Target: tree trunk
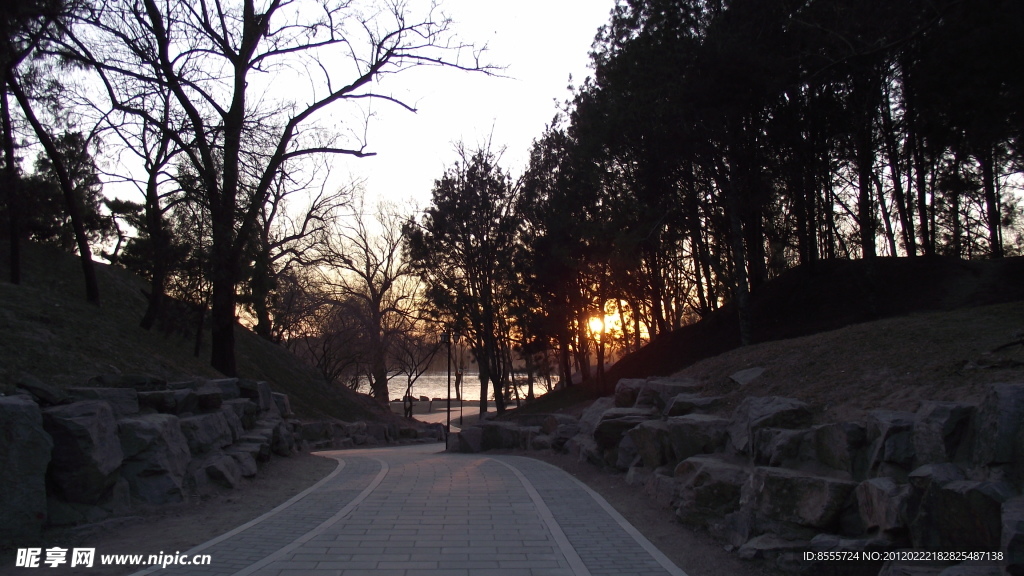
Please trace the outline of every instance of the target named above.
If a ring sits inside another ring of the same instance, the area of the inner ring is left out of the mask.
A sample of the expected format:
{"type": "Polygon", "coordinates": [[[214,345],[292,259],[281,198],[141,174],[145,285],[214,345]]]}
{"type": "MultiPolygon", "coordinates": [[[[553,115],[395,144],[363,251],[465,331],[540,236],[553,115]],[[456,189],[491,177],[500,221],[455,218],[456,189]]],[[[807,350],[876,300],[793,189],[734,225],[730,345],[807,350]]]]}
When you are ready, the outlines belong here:
{"type": "Polygon", "coordinates": [[[213,247],[211,327],[211,366],[226,376],[231,377],[237,376],[235,349],[235,336],[234,332],[236,305],[236,285],[230,254],[230,242],[223,238],[217,241],[217,236],[226,234],[222,229],[218,234],[216,223],[213,247]]]}
{"type": "MultiPolygon", "coordinates": [[[[7,193],[7,199],[9,234],[9,279],[12,284],[21,284],[21,274],[20,223],[21,217],[19,183],[15,154],[13,130],[10,114],[8,92],[5,88],[0,91],[0,116],[2,116],[3,146],[5,159],[4,174],[5,189],[7,193]]],[[[0,87],[6,86],[6,81],[0,87]]]]}
{"type": "Polygon", "coordinates": [[[34,132],[51,160],[61,186],[67,212],[72,224],[85,281],[86,297],[88,302],[99,305],[100,299],[94,263],[83,221],[83,212],[82,201],[72,182],[63,158],[49,134],[36,117],[30,101],[15,79],[8,76],[8,85],[18,101],[34,132]]]}
{"type": "Polygon", "coordinates": [[[1003,252],[1001,234],[1001,212],[996,188],[994,164],[995,164],[994,151],[992,146],[986,146],[982,153],[975,155],[982,169],[982,182],[986,208],[986,218],[989,234],[990,254],[991,258],[1002,258],[1003,252]]]}

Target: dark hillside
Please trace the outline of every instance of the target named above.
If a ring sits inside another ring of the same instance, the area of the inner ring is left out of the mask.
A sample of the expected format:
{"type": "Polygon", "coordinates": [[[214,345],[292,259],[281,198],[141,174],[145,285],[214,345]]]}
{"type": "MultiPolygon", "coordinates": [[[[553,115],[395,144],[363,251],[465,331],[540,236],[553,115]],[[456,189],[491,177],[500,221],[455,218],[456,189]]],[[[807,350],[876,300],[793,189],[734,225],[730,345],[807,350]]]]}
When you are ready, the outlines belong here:
{"type": "MultiPolygon", "coordinates": [[[[946,310],[1024,300],[1024,258],[1017,257],[997,260],[967,261],[945,258],[880,258],[873,260],[832,260],[796,268],[769,282],[751,296],[755,342],[766,342],[815,334],[854,324],[918,312],[946,310]]],[[[728,305],[696,323],[666,335],[620,360],[607,372],[602,394],[610,394],[619,378],[638,378],[672,374],[701,360],[739,347],[739,330],[735,307],[728,305]]]]}
{"type": "MultiPolygon", "coordinates": [[[[44,246],[28,245],[24,247],[22,285],[9,284],[6,244],[0,244],[0,391],[22,372],[61,386],[84,385],[92,376],[115,374],[146,374],[170,381],[199,377],[217,378],[220,374],[209,366],[209,333],[205,334],[205,347],[198,359],[193,354],[194,340],[170,329],[147,331],[137,327],[147,304],[141,291],[147,287],[141,279],[120,268],[97,264],[101,301],[99,308],[86,302],[80,266],[77,257],[44,246]]],[[[386,418],[392,416],[366,396],[347,389],[329,387],[317,371],[283,349],[238,326],[236,337],[240,377],[270,382],[274,390],[289,394],[293,410],[303,418],[329,417],[349,421],[386,418]]]]}

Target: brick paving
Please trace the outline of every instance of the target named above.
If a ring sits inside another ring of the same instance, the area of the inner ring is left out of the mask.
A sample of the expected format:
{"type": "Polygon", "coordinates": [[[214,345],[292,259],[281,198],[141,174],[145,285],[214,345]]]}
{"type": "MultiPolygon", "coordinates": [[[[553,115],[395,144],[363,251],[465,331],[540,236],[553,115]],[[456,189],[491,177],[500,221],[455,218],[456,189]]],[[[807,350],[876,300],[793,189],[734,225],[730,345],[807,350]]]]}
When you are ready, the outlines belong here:
{"type": "Polygon", "coordinates": [[[160,575],[237,576],[583,576],[588,575],[685,576],[602,499],[562,470],[530,458],[446,453],[440,444],[326,453],[342,462],[341,470],[300,499],[262,521],[234,531],[189,552],[212,555],[213,565],[202,567],[174,567],[158,571],[160,575]]]}

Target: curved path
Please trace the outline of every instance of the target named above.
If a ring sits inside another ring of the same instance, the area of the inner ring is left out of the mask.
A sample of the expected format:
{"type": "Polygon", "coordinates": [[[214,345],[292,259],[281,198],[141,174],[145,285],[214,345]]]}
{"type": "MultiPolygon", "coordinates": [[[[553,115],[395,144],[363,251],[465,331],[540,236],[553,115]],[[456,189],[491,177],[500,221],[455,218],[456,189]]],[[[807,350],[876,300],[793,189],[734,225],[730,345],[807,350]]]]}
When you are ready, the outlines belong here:
{"type": "Polygon", "coordinates": [[[339,461],[337,469],[320,482],[265,515],[189,551],[187,555],[211,554],[212,566],[172,567],[138,572],[144,574],[207,576],[421,576],[582,576],[591,575],[686,576],[596,493],[557,467],[518,456],[444,453],[438,444],[393,448],[319,453],[339,461]]]}

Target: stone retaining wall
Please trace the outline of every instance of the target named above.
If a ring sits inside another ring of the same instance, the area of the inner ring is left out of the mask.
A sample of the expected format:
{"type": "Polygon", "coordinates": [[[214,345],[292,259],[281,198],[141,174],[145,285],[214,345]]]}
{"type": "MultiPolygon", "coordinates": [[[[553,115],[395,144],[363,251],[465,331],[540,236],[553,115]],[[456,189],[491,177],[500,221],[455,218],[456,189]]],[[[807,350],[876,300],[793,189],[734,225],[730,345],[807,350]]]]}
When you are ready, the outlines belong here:
{"type": "Polygon", "coordinates": [[[16,383],[18,394],[0,397],[0,527],[0,547],[37,543],[42,527],[90,523],[131,512],[133,508],[180,503],[220,489],[236,489],[243,479],[257,475],[261,464],[274,456],[290,456],[294,451],[338,448],[409,441],[435,441],[443,439],[444,428],[432,425],[422,430],[381,423],[328,421],[302,422],[293,416],[287,395],[275,393],[267,382],[231,378],[214,380],[199,379],[169,383],[149,376],[121,375],[94,377],[87,386],[61,389],[22,375],[16,383]]]}
{"type": "Polygon", "coordinates": [[[451,450],[474,452],[500,448],[549,449],[574,454],[582,461],[627,473],[627,481],[670,509],[681,522],[706,529],[745,559],[767,559],[789,573],[936,574],[1024,574],[1024,383],[993,384],[981,405],[924,401],[915,413],[873,410],[862,421],[813,424],[810,408],[800,400],[778,397],[748,397],[729,415],[712,414],[721,399],[701,397],[693,380],[649,379],[620,381],[613,396],[597,400],[578,420],[564,415],[532,415],[520,422],[484,422],[466,429],[450,445],[451,450]],[[891,551],[900,549],[1002,553],[1003,562],[913,564],[863,562],[838,571],[836,565],[802,560],[805,552],[891,551]]]}

